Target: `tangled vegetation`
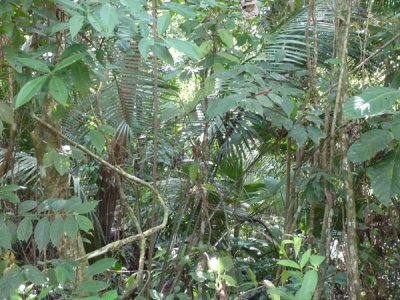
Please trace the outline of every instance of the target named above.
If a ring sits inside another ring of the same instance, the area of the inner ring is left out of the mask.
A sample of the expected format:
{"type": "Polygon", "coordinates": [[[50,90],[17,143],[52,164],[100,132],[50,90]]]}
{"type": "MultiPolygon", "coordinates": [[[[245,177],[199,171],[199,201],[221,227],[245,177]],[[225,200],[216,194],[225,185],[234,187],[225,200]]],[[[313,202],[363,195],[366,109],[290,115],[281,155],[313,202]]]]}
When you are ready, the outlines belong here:
{"type": "Polygon", "coordinates": [[[0,8],[0,299],[274,299],[400,299],[400,293],[400,88],[400,2],[392,0],[271,0],[267,1],[177,0],[2,0],[0,8]]]}

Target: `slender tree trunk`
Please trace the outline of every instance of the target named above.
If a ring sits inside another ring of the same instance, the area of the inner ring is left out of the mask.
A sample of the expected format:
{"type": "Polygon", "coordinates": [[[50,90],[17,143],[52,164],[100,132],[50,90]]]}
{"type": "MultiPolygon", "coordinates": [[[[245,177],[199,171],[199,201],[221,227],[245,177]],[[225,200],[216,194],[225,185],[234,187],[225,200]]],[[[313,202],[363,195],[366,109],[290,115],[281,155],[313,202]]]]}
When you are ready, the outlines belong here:
{"type": "MultiPolygon", "coordinates": [[[[55,198],[68,198],[70,195],[68,175],[60,175],[53,166],[45,167],[43,161],[44,155],[51,150],[59,150],[61,147],[61,140],[59,136],[41,124],[37,124],[36,128],[32,131],[31,135],[35,151],[41,183],[43,190],[44,199],[55,198]]],[[[57,250],[60,258],[65,259],[75,259],[85,255],[85,250],[80,235],[75,238],[71,238],[64,234],[57,246],[57,250]]],[[[42,107],[41,119],[50,124],[59,131],[61,127],[60,122],[52,122],[51,115],[56,103],[53,99],[49,97],[42,107]]],[[[83,275],[88,265],[87,260],[80,264],[76,271],[76,285],[83,281],[83,275]]]]}
{"type": "Polygon", "coordinates": [[[352,300],[356,300],[361,299],[361,292],[360,276],[358,264],[359,260],[358,253],[358,248],[356,226],[356,211],[355,196],[353,188],[352,168],[347,159],[348,141],[348,137],[345,131],[344,121],[341,113],[343,104],[348,98],[348,77],[347,69],[348,47],[347,49],[349,32],[352,4],[352,0],[341,0],[339,3],[339,17],[337,20],[338,56],[343,64],[340,72],[338,84],[338,90],[336,99],[336,103],[339,109],[340,116],[339,120],[341,125],[340,135],[342,150],[342,169],[347,172],[344,182],[346,193],[346,227],[347,241],[345,254],[346,267],[348,279],[349,297],[352,300]]]}

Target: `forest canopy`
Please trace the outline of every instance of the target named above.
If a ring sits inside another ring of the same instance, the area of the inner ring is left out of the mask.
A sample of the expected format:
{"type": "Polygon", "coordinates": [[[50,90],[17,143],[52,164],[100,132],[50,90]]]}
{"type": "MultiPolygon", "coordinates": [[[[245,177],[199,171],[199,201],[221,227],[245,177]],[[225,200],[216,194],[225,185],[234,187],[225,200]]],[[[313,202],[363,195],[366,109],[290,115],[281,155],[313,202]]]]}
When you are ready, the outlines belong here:
{"type": "Polygon", "coordinates": [[[392,0],[271,0],[267,1],[177,0],[1,0],[0,5],[0,299],[222,299],[315,299],[400,299],[400,2],[392,0]]]}

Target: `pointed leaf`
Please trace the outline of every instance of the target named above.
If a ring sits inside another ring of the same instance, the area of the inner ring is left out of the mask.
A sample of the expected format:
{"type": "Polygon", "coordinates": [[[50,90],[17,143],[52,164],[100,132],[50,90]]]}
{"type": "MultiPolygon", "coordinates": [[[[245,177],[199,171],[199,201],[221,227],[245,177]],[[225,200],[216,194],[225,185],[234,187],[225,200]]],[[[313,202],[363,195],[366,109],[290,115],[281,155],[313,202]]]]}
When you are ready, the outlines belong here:
{"type": "Polygon", "coordinates": [[[82,62],[76,62],[78,63],[74,63],[71,67],[71,75],[74,85],[82,96],[84,98],[88,96],[89,92],[90,84],[91,86],[89,71],[85,64],[82,62]]]}
{"type": "Polygon", "coordinates": [[[117,261],[117,259],[113,258],[104,258],[94,263],[88,267],[84,275],[84,277],[90,277],[94,275],[102,273],[115,266],[115,264],[117,261]]]}
{"type": "Polygon", "coordinates": [[[98,16],[98,15],[90,13],[87,17],[89,22],[96,31],[101,32],[102,32],[101,20],[100,19],[98,16]]]}
{"type": "Polygon", "coordinates": [[[66,85],[63,80],[56,76],[52,76],[49,85],[49,90],[51,94],[57,102],[64,106],[65,106],[68,98],[68,89],[66,85]]]}
{"type": "Polygon", "coordinates": [[[88,233],[92,230],[94,229],[93,226],[92,222],[86,217],[81,215],[77,215],[76,218],[76,220],[79,226],[79,228],[88,233]]]}
{"type": "Polygon", "coordinates": [[[146,37],[140,40],[138,46],[139,52],[140,52],[142,57],[146,59],[150,46],[154,45],[154,40],[150,38],[146,37]]]}
{"type": "Polygon", "coordinates": [[[226,284],[229,286],[236,286],[236,282],[234,278],[229,275],[225,274],[221,275],[220,274],[220,278],[225,280],[226,284]]]}
{"type": "Polygon", "coordinates": [[[317,267],[325,260],[325,256],[315,255],[311,255],[310,259],[310,263],[315,267],[317,267]]]}
{"type": "Polygon", "coordinates": [[[0,247],[11,249],[11,234],[7,226],[4,222],[0,221],[0,247]]]}
{"type": "Polygon", "coordinates": [[[77,236],[78,230],[78,224],[74,216],[70,215],[64,220],[64,228],[65,232],[69,237],[74,238],[77,236]]]}
{"type": "Polygon", "coordinates": [[[39,71],[45,73],[50,73],[50,70],[48,66],[44,61],[32,59],[33,58],[18,58],[18,59],[23,65],[39,71]]]}
{"type": "Polygon", "coordinates": [[[318,273],[314,270],[309,270],[305,275],[302,282],[300,290],[295,294],[294,300],[309,300],[311,299],[316,288],[316,287],[318,280],[318,273]]]}
{"type": "Polygon", "coordinates": [[[294,261],[290,260],[280,260],[276,263],[283,266],[295,268],[300,270],[301,269],[299,265],[299,264],[294,261]]]}
{"type": "Polygon", "coordinates": [[[310,125],[307,128],[307,130],[308,134],[312,141],[316,144],[320,141],[318,140],[325,138],[325,132],[322,130],[314,126],[310,125]]]}
{"type": "Polygon", "coordinates": [[[39,252],[43,251],[47,245],[50,240],[50,223],[47,217],[42,217],[44,218],[40,219],[35,228],[34,235],[35,240],[37,244],[39,252]]]}
{"type": "Polygon", "coordinates": [[[168,45],[185,54],[191,58],[196,60],[200,59],[199,52],[201,52],[201,49],[193,44],[192,43],[181,40],[170,38],[166,38],[168,39],[164,39],[164,40],[168,45]]]}
{"type": "Polygon", "coordinates": [[[102,32],[105,36],[106,37],[110,37],[113,33],[115,27],[118,23],[118,14],[117,9],[113,6],[109,4],[106,4],[101,7],[100,12],[100,16],[102,23],[103,30],[102,32]]]}
{"type": "Polygon", "coordinates": [[[225,29],[221,29],[219,30],[218,31],[218,35],[221,40],[228,48],[232,48],[234,44],[233,37],[231,33],[227,30],[225,29]]]}
{"type": "Polygon", "coordinates": [[[60,175],[64,175],[67,171],[68,172],[70,166],[70,162],[69,157],[56,153],[58,154],[54,156],[54,166],[57,171],[60,175]]]}
{"type": "Polygon", "coordinates": [[[45,283],[46,279],[42,272],[39,271],[35,266],[31,265],[28,265],[24,266],[24,272],[28,280],[33,283],[37,285],[41,285],[41,284],[45,283]]]}
{"type": "Polygon", "coordinates": [[[368,168],[367,175],[371,181],[371,186],[374,194],[380,202],[386,206],[390,205],[389,204],[390,198],[400,193],[400,151],[391,151],[379,162],[373,166],[368,168]]]}
{"type": "Polygon", "coordinates": [[[33,227],[32,222],[29,218],[24,218],[19,224],[17,230],[17,236],[20,241],[28,241],[33,231],[33,227]]]}
{"type": "Polygon", "coordinates": [[[104,149],[104,148],[106,141],[104,135],[99,131],[95,130],[91,130],[89,133],[90,140],[95,147],[98,152],[102,152],[104,149]]]}
{"type": "Polygon", "coordinates": [[[307,263],[311,255],[311,249],[308,249],[301,257],[300,263],[300,267],[302,270],[307,263]]]}
{"type": "Polygon", "coordinates": [[[84,282],[78,286],[77,290],[75,291],[80,292],[88,292],[93,293],[101,291],[107,288],[110,285],[107,283],[102,281],[90,280],[85,282],[84,282]]]}
{"type": "Polygon", "coordinates": [[[351,97],[348,101],[344,103],[344,117],[348,119],[353,119],[362,118],[368,116],[372,116],[381,113],[386,110],[391,110],[393,104],[397,101],[400,96],[400,91],[392,88],[382,87],[373,87],[367,89],[357,96],[351,97]]]}
{"type": "Polygon", "coordinates": [[[388,146],[388,144],[393,138],[392,134],[388,130],[378,129],[374,129],[362,134],[361,138],[352,145],[349,149],[347,155],[349,160],[353,162],[362,162],[368,160],[374,156],[375,154],[384,149],[388,146]]]}
{"type": "Polygon", "coordinates": [[[169,8],[173,11],[189,19],[193,19],[196,18],[197,14],[195,10],[192,8],[186,5],[180,3],[172,2],[168,2],[163,5],[169,8]]]}
{"type": "Polygon", "coordinates": [[[41,89],[43,85],[44,85],[48,78],[48,77],[49,76],[46,75],[39,77],[28,82],[22,87],[18,94],[16,99],[15,108],[18,108],[23,105],[30,101],[41,89]]]}
{"type": "Polygon", "coordinates": [[[157,21],[157,31],[160,36],[164,34],[168,28],[171,22],[171,16],[170,12],[166,11],[157,21]]]}
{"type": "Polygon", "coordinates": [[[57,216],[54,221],[51,225],[50,230],[50,238],[53,245],[56,246],[61,239],[64,233],[64,220],[61,216],[57,216]]]}
{"type": "Polygon", "coordinates": [[[2,120],[7,123],[11,125],[13,122],[13,116],[14,118],[13,110],[10,104],[9,104],[5,102],[0,102],[0,120],[2,120]]]}
{"type": "Polygon", "coordinates": [[[307,140],[308,135],[304,127],[304,126],[297,124],[293,126],[293,127],[289,132],[289,136],[293,137],[299,147],[301,148],[307,140]]]}
{"type": "Polygon", "coordinates": [[[65,68],[78,61],[84,57],[88,53],[80,53],[69,56],[58,64],[56,66],[53,71],[55,72],[65,68]]]}
{"type": "Polygon", "coordinates": [[[68,23],[69,23],[71,38],[74,39],[74,38],[81,29],[83,25],[85,17],[81,15],[75,15],[71,17],[68,23]]]}
{"type": "Polygon", "coordinates": [[[158,44],[155,44],[151,46],[152,49],[157,56],[157,57],[171,65],[174,65],[174,61],[172,56],[167,48],[158,44]]]}

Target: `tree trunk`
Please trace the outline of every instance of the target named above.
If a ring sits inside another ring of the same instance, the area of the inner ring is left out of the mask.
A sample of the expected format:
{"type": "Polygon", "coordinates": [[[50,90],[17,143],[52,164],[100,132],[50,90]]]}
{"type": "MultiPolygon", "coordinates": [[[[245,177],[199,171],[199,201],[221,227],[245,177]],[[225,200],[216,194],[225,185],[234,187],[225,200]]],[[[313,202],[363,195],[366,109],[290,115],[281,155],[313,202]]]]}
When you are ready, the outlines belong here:
{"type": "MultiPolygon", "coordinates": [[[[68,175],[60,175],[56,170],[54,166],[45,167],[43,163],[44,155],[51,150],[59,150],[61,147],[61,140],[58,135],[52,132],[44,126],[38,123],[36,127],[31,133],[32,140],[34,146],[41,183],[43,190],[43,195],[45,199],[56,198],[60,198],[64,199],[70,197],[68,175]]],[[[79,234],[76,238],[71,238],[64,234],[61,240],[56,247],[60,258],[73,260],[86,254],[83,245],[82,240],[79,234]]],[[[52,122],[51,115],[56,103],[53,99],[49,97],[42,107],[41,119],[50,124],[55,128],[59,130],[61,126],[60,122],[52,122]]],[[[76,286],[83,281],[83,275],[88,265],[88,261],[84,261],[76,270],[76,286]]]]}

